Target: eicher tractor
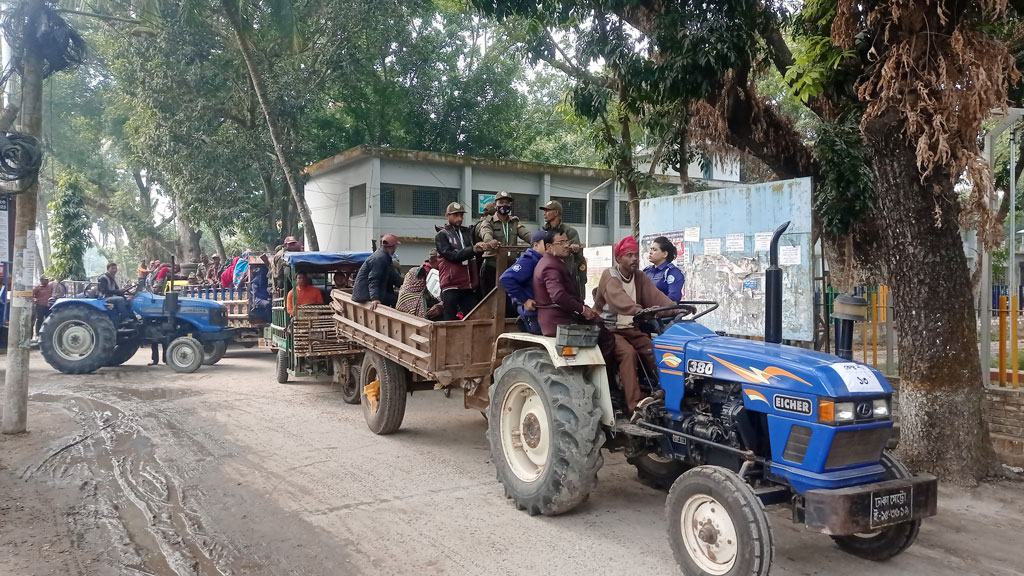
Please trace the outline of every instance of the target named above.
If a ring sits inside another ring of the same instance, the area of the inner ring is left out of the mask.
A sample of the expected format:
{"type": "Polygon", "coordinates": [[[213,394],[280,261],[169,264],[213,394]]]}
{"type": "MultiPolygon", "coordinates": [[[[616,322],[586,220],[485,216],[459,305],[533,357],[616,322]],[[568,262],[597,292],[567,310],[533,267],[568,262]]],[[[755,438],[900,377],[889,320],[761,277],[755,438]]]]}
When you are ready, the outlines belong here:
{"type": "Polygon", "coordinates": [[[95,287],[91,285],[81,297],[57,299],[41,328],[40,345],[43,357],[52,367],[65,374],[87,374],[102,367],[121,365],[133,356],[141,346],[156,343],[166,344],[165,360],[174,370],[181,373],[195,372],[203,364],[210,365],[220,360],[232,335],[223,305],[203,299],[180,298],[173,292],[159,296],[146,291],[128,295],[125,309],[119,310],[113,299],[99,298],[94,293],[95,287]]]}
{"type": "Polygon", "coordinates": [[[499,362],[490,391],[488,436],[499,480],[517,507],[531,514],[555,515],[571,510],[588,498],[603,462],[601,447],[622,451],[644,481],[670,488],[666,506],[668,532],[675,558],[686,575],[768,575],[773,557],[773,534],[765,506],[787,506],[794,522],[830,536],[842,550],[867,560],[886,560],[904,551],[915,541],[922,519],[936,514],[937,479],[930,475],[914,475],[885,449],[893,429],[891,387],[880,373],[866,365],[828,354],[781,344],[782,271],[778,266],[778,242],[788,223],[774,232],[766,278],[766,332],[764,342],[722,336],[695,321],[718,307],[714,302],[682,302],[670,307],[645,310],[633,320],[652,334],[659,384],[650,385],[656,399],[632,419],[616,417],[616,405],[621,406],[622,393],[610,380],[598,349],[517,332],[498,336],[499,362]]]}

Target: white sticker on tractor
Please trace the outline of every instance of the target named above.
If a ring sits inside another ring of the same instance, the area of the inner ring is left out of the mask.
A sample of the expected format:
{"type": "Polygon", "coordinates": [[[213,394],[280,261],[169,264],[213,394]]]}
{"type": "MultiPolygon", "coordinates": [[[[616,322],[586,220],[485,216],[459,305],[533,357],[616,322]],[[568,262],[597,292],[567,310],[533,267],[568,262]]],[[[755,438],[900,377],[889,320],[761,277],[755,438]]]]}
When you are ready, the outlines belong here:
{"type": "Polygon", "coordinates": [[[843,380],[849,392],[884,392],[883,388],[873,372],[869,367],[855,363],[837,363],[831,365],[832,369],[836,371],[843,380]]]}

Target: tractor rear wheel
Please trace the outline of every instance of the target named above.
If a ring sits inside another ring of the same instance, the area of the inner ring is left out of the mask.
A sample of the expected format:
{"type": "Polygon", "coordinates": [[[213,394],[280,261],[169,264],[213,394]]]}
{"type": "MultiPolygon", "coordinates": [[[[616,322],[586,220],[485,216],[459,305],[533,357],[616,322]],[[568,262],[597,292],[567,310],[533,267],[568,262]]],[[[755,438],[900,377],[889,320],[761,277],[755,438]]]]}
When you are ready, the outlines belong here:
{"type": "Polygon", "coordinates": [[[202,364],[203,358],[202,346],[198,340],[190,337],[180,337],[171,341],[167,348],[165,360],[177,373],[193,373],[199,369],[202,364]]]}
{"type": "Polygon", "coordinates": [[[773,556],[773,534],[762,503],[747,483],[732,471],[717,466],[700,466],[687,471],[673,484],[666,502],[666,512],[670,542],[676,560],[684,574],[695,576],[761,576],[769,574],[773,556]]]}
{"type": "Polygon", "coordinates": [[[366,352],[362,362],[360,396],[364,417],[370,430],[379,435],[391,434],[399,429],[404,418],[406,406],[408,383],[408,371],[400,365],[373,352],[366,352]]]}
{"type": "Polygon", "coordinates": [[[226,343],[222,340],[203,343],[203,356],[202,365],[214,365],[222,359],[226,350],[226,343]]]}
{"type": "Polygon", "coordinates": [[[41,351],[44,358],[52,367],[65,374],[88,374],[105,365],[116,345],[116,330],[108,315],[99,310],[81,305],[59,308],[51,312],[41,327],[40,340],[41,351]]]}
{"type": "MultiPolygon", "coordinates": [[[[844,536],[831,536],[839,548],[848,553],[861,558],[874,561],[882,561],[887,560],[901,553],[911,546],[918,536],[921,520],[919,519],[886,527],[870,533],[844,536]]],[[[879,462],[885,470],[888,479],[910,479],[913,475],[907,467],[888,452],[884,451],[879,462]]]]}
{"type": "Polygon", "coordinates": [[[556,515],[570,511],[586,500],[597,483],[597,473],[603,464],[601,451],[605,438],[600,422],[601,416],[597,388],[587,383],[582,374],[576,370],[555,368],[544,350],[532,348],[518,350],[507,356],[494,374],[495,382],[490,389],[490,402],[486,416],[488,423],[487,435],[498,479],[517,508],[531,514],[556,515]]]}
{"type": "Polygon", "coordinates": [[[133,357],[137,353],[139,346],[137,342],[123,342],[116,345],[105,365],[110,367],[119,366],[123,364],[133,357]]]}
{"type": "Polygon", "coordinates": [[[671,458],[664,458],[651,452],[627,458],[627,462],[636,467],[638,480],[649,487],[665,491],[669,490],[674,482],[691,467],[684,462],[671,458]]]}
{"type": "Polygon", "coordinates": [[[276,353],[277,354],[276,361],[276,378],[278,383],[287,383],[289,379],[288,366],[288,353],[283,349],[279,348],[276,353]]]}

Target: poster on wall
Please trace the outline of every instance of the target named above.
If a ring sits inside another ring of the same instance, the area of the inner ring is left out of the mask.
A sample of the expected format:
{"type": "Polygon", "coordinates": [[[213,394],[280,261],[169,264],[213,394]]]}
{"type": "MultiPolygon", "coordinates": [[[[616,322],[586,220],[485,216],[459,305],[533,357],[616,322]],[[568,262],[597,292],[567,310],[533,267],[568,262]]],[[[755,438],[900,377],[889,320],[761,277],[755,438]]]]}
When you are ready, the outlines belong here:
{"type": "Polygon", "coordinates": [[[589,307],[593,305],[593,292],[598,286],[602,273],[613,265],[613,246],[598,246],[583,249],[584,256],[587,260],[587,284],[585,292],[585,301],[589,307]]]}

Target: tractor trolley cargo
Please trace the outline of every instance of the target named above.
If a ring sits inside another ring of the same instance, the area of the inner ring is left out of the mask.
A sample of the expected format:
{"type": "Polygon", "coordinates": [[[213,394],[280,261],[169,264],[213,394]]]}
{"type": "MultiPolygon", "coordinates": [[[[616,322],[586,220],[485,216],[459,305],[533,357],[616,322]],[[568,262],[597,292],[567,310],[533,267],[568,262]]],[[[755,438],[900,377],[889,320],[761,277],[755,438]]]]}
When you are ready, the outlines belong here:
{"type": "MultiPolygon", "coordinates": [[[[827,354],[781,344],[782,271],[778,266],[778,242],[788,223],[774,232],[766,281],[766,337],[764,342],[722,336],[695,321],[718,307],[713,301],[684,301],[668,307],[645,310],[634,317],[634,324],[652,335],[658,374],[644,383],[657,398],[632,419],[625,413],[623,392],[584,327],[567,328],[561,335],[575,342],[515,332],[513,323],[504,318],[505,297],[500,284],[464,321],[434,323],[387,308],[355,304],[343,289],[332,292],[338,335],[365,348],[359,390],[368,427],[380,435],[398,430],[405,412],[407,392],[431,388],[463,388],[465,407],[485,411],[488,421],[487,436],[499,481],[517,508],[531,514],[557,515],[572,510],[588,498],[603,462],[602,448],[623,452],[644,483],[670,489],[666,505],[669,539],[677,562],[685,575],[764,575],[770,571],[775,546],[765,506],[787,506],[794,522],[830,536],[843,551],[870,560],[883,561],[904,551],[915,541],[922,519],[936,514],[937,479],[929,475],[914,475],[885,449],[893,429],[891,388],[882,375],[869,366],[827,354]]],[[[509,263],[510,248],[498,252],[498,273],[509,263]]]]}

